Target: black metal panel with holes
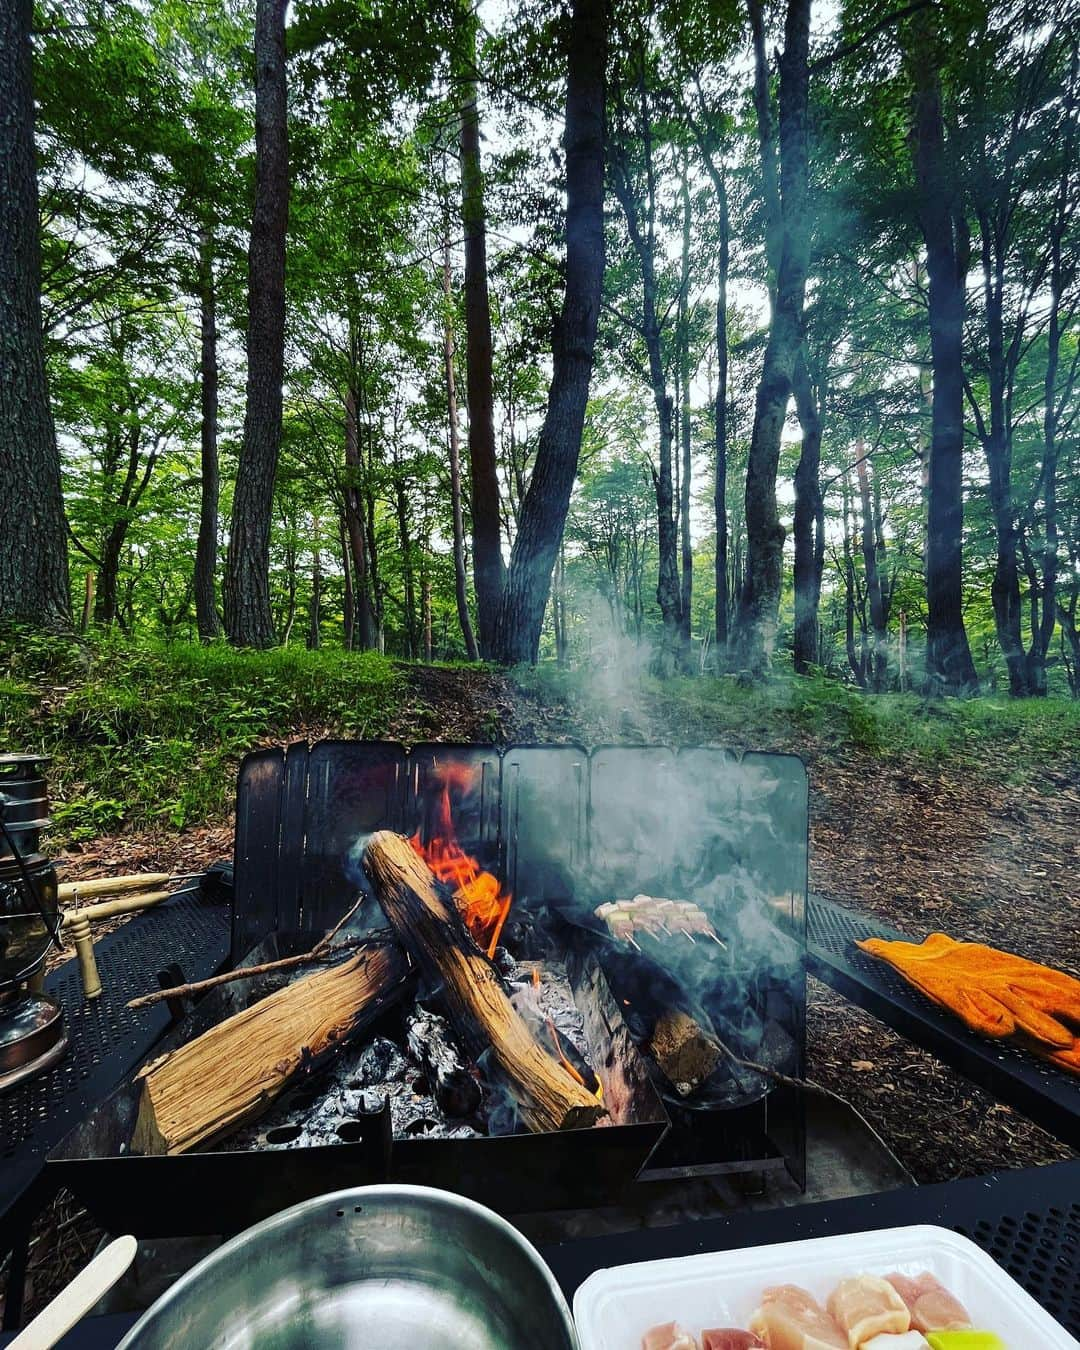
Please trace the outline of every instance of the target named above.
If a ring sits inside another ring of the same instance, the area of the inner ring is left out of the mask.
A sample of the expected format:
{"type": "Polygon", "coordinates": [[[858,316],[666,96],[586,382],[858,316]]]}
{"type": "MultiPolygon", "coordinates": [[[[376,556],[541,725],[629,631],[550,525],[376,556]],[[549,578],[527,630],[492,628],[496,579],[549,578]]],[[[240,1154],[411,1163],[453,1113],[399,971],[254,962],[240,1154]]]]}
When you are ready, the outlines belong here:
{"type": "Polygon", "coordinates": [[[125,1007],[130,998],[157,987],[157,972],[177,962],[187,980],[201,979],[221,969],[229,950],[229,904],[224,900],[206,898],[195,888],[187,888],[151,911],[136,915],[121,928],[95,942],[95,954],[104,994],[92,1003],[84,1000],[76,960],[70,960],[47,977],[44,988],[62,1003],[70,1042],[63,1060],[53,1069],[0,1095],[0,1234],[6,1235],[4,1217],[41,1170],[47,1151],[86,1116],[145,1056],[172,1020],[164,1003],[138,1012],[125,1007]]]}
{"type": "Polygon", "coordinates": [[[1003,1102],[1008,1103],[1074,1149],[1080,1149],[1080,1078],[1049,1066],[1014,1044],[978,1037],[912,987],[887,964],[858,949],[854,942],[871,937],[905,940],[912,938],[858,913],[814,895],[808,905],[808,959],[810,972],[917,1044],[925,1048],[1003,1102]]]}
{"type": "MultiPolygon", "coordinates": [[[[947,1227],[975,1241],[1074,1336],[1080,1336],[1080,1159],[1041,1168],[1002,1173],[820,1203],[753,1212],[741,1210],[719,1218],[574,1241],[540,1249],[569,1300],[592,1271],[623,1264],[920,1224],[947,1227]]],[[[1013,1350],[1037,1350],[1032,1345],[1013,1350]]]]}

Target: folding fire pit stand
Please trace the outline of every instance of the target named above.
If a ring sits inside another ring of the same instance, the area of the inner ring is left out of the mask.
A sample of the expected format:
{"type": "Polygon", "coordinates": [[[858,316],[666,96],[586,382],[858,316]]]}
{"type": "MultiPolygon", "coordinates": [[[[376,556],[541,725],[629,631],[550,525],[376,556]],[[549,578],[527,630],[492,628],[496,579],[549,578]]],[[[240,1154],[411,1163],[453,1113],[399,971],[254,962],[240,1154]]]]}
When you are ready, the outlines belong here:
{"type": "MultiPolygon", "coordinates": [[[[268,933],[323,932],[337,920],[362,883],[355,848],[358,839],[380,827],[424,835],[449,765],[455,766],[452,813],[461,847],[504,881],[514,897],[511,922],[558,915],[568,945],[596,950],[630,1024],[635,1016],[633,947],[611,940],[593,914],[603,901],[648,894],[702,904],[727,947],[674,932],[661,945],[647,944],[650,960],[637,970],[639,988],[663,971],[707,1012],[736,1053],[798,1079],[805,1060],[805,905],[807,874],[808,794],[804,765],[794,756],[731,753],[711,748],[532,746],[419,745],[409,752],[391,743],[327,742],[259,752],[245,759],[237,786],[235,960],[268,933]]],[[[805,1181],[805,1119],[799,1091],[734,1074],[726,1092],[698,1097],[663,1094],[673,1127],[644,1175],[670,1177],[786,1166],[799,1185],[805,1181]]]]}

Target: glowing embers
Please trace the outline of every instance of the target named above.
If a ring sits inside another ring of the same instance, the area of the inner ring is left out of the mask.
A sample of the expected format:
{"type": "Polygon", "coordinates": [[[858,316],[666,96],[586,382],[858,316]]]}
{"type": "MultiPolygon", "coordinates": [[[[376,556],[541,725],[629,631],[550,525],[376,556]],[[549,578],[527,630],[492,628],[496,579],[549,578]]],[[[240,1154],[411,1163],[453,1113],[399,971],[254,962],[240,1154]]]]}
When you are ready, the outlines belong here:
{"type": "Polygon", "coordinates": [[[433,799],[426,842],[420,829],[410,839],[411,845],[439,880],[453,889],[455,902],[474,939],[489,957],[493,957],[512,902],[512,896],[492,873],[487,871],[461,847],[453,818],[451,791],[466,795],[476,791],[477,769],[459,762],[448,761],[437,768],[437,790],[433,799]]]}

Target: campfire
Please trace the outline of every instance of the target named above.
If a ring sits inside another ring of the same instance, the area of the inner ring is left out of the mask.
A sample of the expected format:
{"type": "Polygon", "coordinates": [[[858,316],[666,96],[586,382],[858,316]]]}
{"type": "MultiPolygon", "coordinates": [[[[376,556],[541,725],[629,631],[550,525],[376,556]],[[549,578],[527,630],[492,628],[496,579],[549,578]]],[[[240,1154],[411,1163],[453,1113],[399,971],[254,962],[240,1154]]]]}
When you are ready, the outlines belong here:
{"type": "Polygon", "coordinates": [[[679,777],[668,752],[525,747],[498,755],[484,748],[421,747],[406,758],[396,747],[341,744],[304,749],[303,854],[295,856],[286,814],[270,851],[240,797],[236,932],[252,930],[251,905],[276,895],[279,921],[240,961],[247,974],[212,991],[144,1069],[64,1151],[69,1158],[196,1159],[207,1151],[270,1158],[287,1149],[294,1180],[304,1156],[344,1158],[386,1120],[390,1175],[490,1195],[489,1149],[495,1149],[508,1206],[523,1176],[551,1178],[528,1197],[530,1206],[574,1204],[596,1183],[608,1190],[633,1178],[785,1165],[798,1174],[803,1131],[797,1093],[781,1084],[801,1068],[801,959],[797,925],[787,919],[799,896],[766,873],[797,879],[805,864],[805,832],[790,857],[764,836],[760,864],[737,848],[740,812],[758,819],[789,783],[725,758],[707,761],[729,775],[730,787],[687,805],[701,774],[679,777]],[[281,921],[289,884],[297,885],[299,925],[281,921]],[[662,791],[642,793],[660,774],[662,791]],[[244,859],[263,859],[260,876],[244,859]]]}

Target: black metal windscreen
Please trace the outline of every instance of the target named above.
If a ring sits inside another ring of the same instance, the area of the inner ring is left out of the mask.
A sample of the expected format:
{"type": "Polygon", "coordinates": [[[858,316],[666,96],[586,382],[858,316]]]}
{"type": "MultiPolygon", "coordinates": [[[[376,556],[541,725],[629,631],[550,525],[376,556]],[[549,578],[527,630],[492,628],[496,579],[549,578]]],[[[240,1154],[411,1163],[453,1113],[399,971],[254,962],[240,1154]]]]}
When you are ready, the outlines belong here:
{"type": "MultiPolygon", "coordinates": [[[[394,828],[428,846],[451,826],[461,849],[502,881],[513,897],[512,914],[557,913],[573,932],[597,939],[609,979],[631,1022],[644,989],[660,977],[679,989],[684,1006],[701,1009],[734,1054],[799,1079],[804,1071],[808,792],[805,768],[796,756],[654,746],[495,746],[353,742],[324,742],[256,752],[243,762],[238,783],[233,954],[237,959],[270,933],[322,932],[334,924],[365,884],[358,863],[363,840],[373,829],[394,828]],[[637,945],[612,941],[595,914],[603,903],[642,895],[692,902],[705,912],[716,934],[709,942],[677,928],[640,968],[637,945]]],[[[804,1177],[805,1135],[797,1090],[756,1085],[733,1067],[728,1085],[707,1100],[670,1099],[673,1130],[657,1175],[784,1163],[801,1182],[804,1177]]]]}
{"type": "Polygon", "coordinates": [[[235,871],[234,955],[238,957],[269,931],[320,931],[332,924],[355,895],[359,879],[349,857],[358,839],[380,827],[422,833],[434,794],[447,783],[456,833],[463,849],[500,875],[520,902],[682,892],[721,906],[746,929],[760,927],[763,944],[783,935],[804,947],[807,873],[807,781],[803,763],[794,755],[740,754],[708,748],[537,746],[419,745],[408,751],[393,742],[328,742],[255,752],[244,760],[238,780],[235,871]],[[447,775],[447,766],[462,766],[467,772],[447,775]]]}

